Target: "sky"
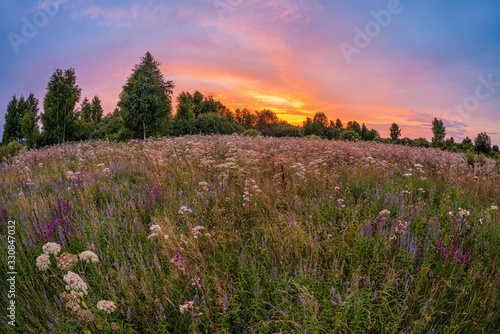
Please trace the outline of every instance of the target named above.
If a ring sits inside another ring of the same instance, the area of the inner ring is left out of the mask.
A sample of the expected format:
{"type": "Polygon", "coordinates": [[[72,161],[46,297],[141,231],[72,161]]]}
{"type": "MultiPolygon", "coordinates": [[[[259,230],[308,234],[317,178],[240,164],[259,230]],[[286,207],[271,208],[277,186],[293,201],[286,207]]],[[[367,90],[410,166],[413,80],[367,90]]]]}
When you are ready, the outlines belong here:
{"type": "Polygon", "coordinates": [[[298,124],[322,110],[330,119],[355,120],[379,131],[386,138],[392,123],[400,124],[403,137],[432,137],[431,123],[434,117],[444,120],[448,136],[460,141],[466,136],[474,139],[479,132],[487,131],[496,145],[500,143],[500,1],[496,0],[348,0],[163,0],[137,1],[55,0],[29,1],[1,0],[0,5],[0,132],[2,131],[7,106],[13,95],[26,96],[33,92],[42,105],[48,81],[55,69],[74,68],[83,96],[100,98],[106,114],[114,110],[122,88],[134,66],[148,50],[159,61],[165,78],[175,82],[174,99],[182,91],[199,91],[220,101],[230,108],[270,109],[292,124],[298,124]]]}

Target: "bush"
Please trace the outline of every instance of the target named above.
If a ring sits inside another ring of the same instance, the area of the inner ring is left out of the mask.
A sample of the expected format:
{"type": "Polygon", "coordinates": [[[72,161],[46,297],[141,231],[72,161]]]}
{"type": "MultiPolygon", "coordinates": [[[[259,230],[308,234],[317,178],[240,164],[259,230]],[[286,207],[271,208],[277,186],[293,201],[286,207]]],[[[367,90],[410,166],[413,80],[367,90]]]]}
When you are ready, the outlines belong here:
{"type": "Polygon", "coordinates": [[[240,133],[244,131],[242,127],[240,127],[217,114],[213,113],[207,113],[199,116],[194,124],[195,133],[206,134],[219,134],[226,135],[236,133],[240,133]]]}
{"type": "Polygon", "coordinates": [[[0,146],[0,160],[4,157],[13,156],[17,154],[23,147],[17,140],[13,140],[6,146],[0,146]]]}
{"type": "Polygon", "coordinates": [[[296,126],[291,125],[287,123],[279,123],[275,126],[276,128],[276,137],[298,137],[300,138],[304,136],[304,134],[301,128],[296,126]]]}
{"type": "Polygon", "coordinates": [[[340,139],[343,140],[350,141],[357,140],[361,140],[361,136],[356,132],[352,130],[348,130],[346,131],[345,131],[340,135],[340,139]]]}
{"type": "Polygon", "coordinates": [[[430,146],[430,144],[428,140],[424,138],[418,138],[414,140],[413,141],[411,146],[416,147],[420,147],[429,148],[430,146]]]}
{"type": "Polygon", "coordinates": [[[260,131],[259,131],[255,129],[248,129],[246,130],[242,133],[240,134],[243,136],[247,136],[256,137],[260,135],[261,135],[260,131]]]}
{"type": "Polygon", "coordinates": [[[311,135],[307,135],[306,138],[311,139],[320,139],[322,138],[318,136],[313,134],[309,134],[311,135]]]}

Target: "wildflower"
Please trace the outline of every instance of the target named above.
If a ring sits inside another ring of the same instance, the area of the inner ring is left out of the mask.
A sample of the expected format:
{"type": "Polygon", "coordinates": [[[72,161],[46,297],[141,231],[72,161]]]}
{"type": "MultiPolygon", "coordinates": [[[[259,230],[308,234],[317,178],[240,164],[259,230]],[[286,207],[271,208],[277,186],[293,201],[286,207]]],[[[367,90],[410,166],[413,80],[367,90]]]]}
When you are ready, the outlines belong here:
{"type": "Polygon", "coordinates": [[[422,180],[424,181],[428,179],[427,178],[422,176],[421,179],[422,180]]]}
{"type": "Polygon", "coordinates": [[[94,252],[90,251],[85,251],[79,254],[79,256],[80,260],[88,263],[89,262],[95,263],[99,262],[99,258],[98,257],[94,252]]]}
{"type": "Polygon", "coordinates": [[[409,177],[413,175],[411,173],[407,173],[402,176],[407,177],[409,177]]]}
{"type": "Polygon", "coordinates": [[[342,199],[337,199],[337,203],[340,207],[344,208],[345,207],[344,200],[342,199]]]}
{"type": "Polygon", "coordinates": [[[459,215],[460,217],[469,216],[470,214],[470,212],[464,209],[460,208],[458,209],[459,211],[459,215]]]}
{"type": "Polygon", "coordinates": [[[119,325],[114,322],[112,324],[111,322],[110,328],[115,331],[118,331],[120,329],[119,325]]]}
{"type": "Polygon", "coordinates": [[[178,213],[181,215],[186,214],[186,215],[192,212],[193,211],[185,206],[182,206],[179,211],[178,213]]]}
{"type": "Polygon", "coordinates": [[[66,289],[72,291],[76,292],[79,296],[87,295],[87,288],[88,290],[87,284],[83,281],[79,275],[69,270],[67,274],[63,276],[63,281],[67,284],[66,289]]]}
{"type": "Polygon", "coordinates": [[[203,181],[201,182],[199,182],[198,186],[199,186],[201,190],[206,191],[208,191],[209,190],[208,185],[208,183],[203,181]]]}
{"type": "Polygon", "coordinates": [[[393,241],[397,239],[397,236],[396,235],[392,235],[390,238],[391,241],[393,241]]]}
{"type": "Polygon", "coordinates": [[[57,267],[61,269],[71,269],[78,261],[78,256],[73,254],[67,253],[66,252],[61,254],[61,256],[57,257],[56,256],[57,263],[57,267]]]}
{"type": "Polygon", "coordinates": [[[419,164],[415,164],[414,167],[419,168],[423,168],[423,165],[419,164]]]}
{"type": "Polygon", "coordinates": [[[150,228],[151,231],[156,232],[161,232],[161,227],[159,225],[155,224],[156,225],[152,225],[150,228]]]}
{"type": "Polygon", "coordinates": [[[195,277],[192,279],[192,283],[191,284],[196,287],[200,287],[200,288],[202,287],[201,282],[201,278],[197,277],[195,277]]]}
{"type": "Polygon", "coordinates": [[[41,254],[36,260],[36,265],[40,271],[44,271],[50,267],[50,256],[47,254],[41,254]]]}
{"type": "Polygon", "coordinates": [[[189,301],[182,305],[179,305],[180,311],[181,315],[182,314],[187,311],[199,310],[194,306],[194,302],[193,301],[189,301]]]}
{"type": "Polygon", "coordinates": [[[46,243],[42,248],[43,253],[46,254],[54,254],[55,256],[58,255],[61,249],[61,247],[59,244],[50,242],[48,243],[46,243]]]}
{"type": "Polygon", "coordinates": [[[336,191],[340,191],[340,187],[337,186],[333,189],[336,191]]]}
{"type": "Polygon", "coordinates": [[[451,211],[447,214],[451,217],[455,216],[454,215],[453,211],[451,211]]]}
{"type": "Polygon", "coordinates": [[[102,311],[104,311],[108,314],[109,314],[116,310],[116,306],[114,302],[102,300],[97,303],[97,308],[102,311]]]}
{"type": "Polygon", "coordinates": [[[149,235],[148,238],[149,240],[151,238],[160,235],[157,233],[153,233],[149,235]]]}
{"type": "Polygon", "coordinates": [[[78,317],[83,321],[88,322],[93,322],[94,320],[94,316],[90,310],[87,309],[83,309],[78,312],[77,313],[78,317]]]}
{"type": "Polygon", "coordinates": [[[498,206],[494,205],[492,205],[490,210],[498,210],[498,206]]]}
{"type": "Polygon", "coordinates": [[[383,210],[379,212],[379,217],[383,217],[388,216],[392,213],[386,209],[383,210]]]}
{"type": "Polygon", "coordinates": [[[164,239],[166,240],[170,237],[168,235],[164,235],[164,239]]]}

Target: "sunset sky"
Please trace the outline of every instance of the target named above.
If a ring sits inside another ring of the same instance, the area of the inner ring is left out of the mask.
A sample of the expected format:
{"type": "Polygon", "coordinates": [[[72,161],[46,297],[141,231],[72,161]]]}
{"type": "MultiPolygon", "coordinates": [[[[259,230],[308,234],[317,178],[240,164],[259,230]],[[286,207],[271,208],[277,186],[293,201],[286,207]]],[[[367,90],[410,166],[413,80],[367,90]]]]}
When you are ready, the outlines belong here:
{"type": "Polygon", "coordinates": [[[175,82],[174,99],[182,91],[200,90],[203,94],[210,94],[230,108],[270,109],[289,122],[298,124],[322,110],[330,119],[355,120],[377,130],[386,138],[391,122],[400,124],[403,137],[432,137],[431,122],[434,117],[443,119],[449,135],[460,141],[466,136],[473,137],[485,130],[496,144],[500,144],[500,0],[426,0],[377,1],[365,0],[223,0],[143,1],[113,0],[109,1],[63,0],[28,1],[2,0],[0,4],[1,27],[0,42],[0,132],[3,128],[6,107],[13,95],[34,93],[42,106],[47,83],[55,68],[74,68],[84,97],[100,96],[106,113],[113,111],[123,84],[146,50],[162,63],[164,77],[175,82]]]}

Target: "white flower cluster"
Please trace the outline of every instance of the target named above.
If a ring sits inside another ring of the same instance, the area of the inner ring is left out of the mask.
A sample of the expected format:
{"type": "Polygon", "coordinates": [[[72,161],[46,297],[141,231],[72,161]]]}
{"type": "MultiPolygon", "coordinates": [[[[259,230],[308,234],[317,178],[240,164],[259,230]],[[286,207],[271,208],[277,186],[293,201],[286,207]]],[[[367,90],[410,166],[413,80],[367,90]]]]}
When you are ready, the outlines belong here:
{"type": "MultiPolygon", "coordinates": [[[[150,229],[152,233],[148,236],[148,239],[158,236],[159,236],[162,231],[160,226],[156,224],[155,224],[151,226],[150,229]]],[[[164,235],[164,238],[167,239],[170,237],[168,235],[164,235]]]]}
{"type": "Polygon", "coordinates": [[[398,224],[395,228],[395,233],[402,234],[400,235],[404,235],[406,234],[406,230],[408,225],[408,222],[401,223],[403,222],[399,221],[398,220],[398,224]]]}
{"type": "MultiPolygon", "coordinates": [[[[201,234],[200,230],[206,229],[202,226],[197,226],[193,228],[191,228],[191,232],[194,238],[197,239],[201,234]]],[[[209,237],[212,236],[208,233],[207,233],[204,235],[209,237]]]]}
{"type": "Polygon", "coordinates": [[[116,310],[116,306],[114,302],[102,300],[97,303],[97,308],[100,310],[104,311],[108,314],[109,314],[116,310]]]}
{"type": "Polygon", "coordinates": [[[392,213],[389,210],[385,209],[379,212],[379,216],[382,217],[388,216],[392,213]]]}
{"type": "Polygon", "coordinates": [[[187,311],[199,310],[194,306],[194,302],[192,301],[190,301],[184,304],[179,306],[180,308],[180,312],[181,314],[187,311]]]}
{"type": "Polygon", "coordinates": [[[460,208],[458,210],[459,212],[459,216],[462,217],[460,218],[465,217],[470,215],[470,212],[464,209],[460,208]]]}
{"type": "MultiPolygon", "coordinates": [[[[245,187],[243,196],[243,200],[248,203],[252,202],[254,195],[251,193],[260,193],[262,192],[257,185],[254,179],[247,179],[245,183],[245,187]]],[[[243,203],[243,206],[246,206],[246,203],[243,203]]],[[[256,205],[256,204],[257,203],[253,204],[256,205]]]]}
{"type": "Polygon", "coordinates": [[[55,256],[58,255],[61,250],[61,246],[59,244],[50,242],[48,243],[46,243],[42,248],[43,253],[46,254],[54,254],[55,256]]]}
{"type": "Polygon", "coordinates": [[[198,182],[200,183],[198,184],[200,188],[200,190],[207,191],[209,190],[208,185],[208,183],[203,181],[202,182],[198,182]]]}
{"type": "Polygon", "coordinates": [[[79,275],[69,270],[67,274],[63,276],[63,281],[67,284],[66,286],[66,290],[68,290],[76,292],[79,296],[87,295],[87,288],[88,290],[87,284],[83,281],[79,275]]]}
{"type": "Polygon", "coordinates": [[[338,207],[345,208],[344,200],[340,198],[338,199],[337,200],[337,204],[340,206],[338,207]]]}
{"type": "Polygon", "coordinates": [[[182,215],[186,215],[192,212],[192,210],[185,206],[182,206],[179,211],[179,214],[182,215]]]}
{"type": "Polygon", "coordinates": [[[41,254],[36,260],[36,265],[40,271],[44,271],[49,268],[51,263],[50,260],[50,256],[47,254],[41,254]]]}
{"type": "Polygon", "coordinates": [[[80,260],[88,263],[89,262],[95,263],[99,262],[99,258],[98,257],[94,252],[90,251],[85,251],[79,254],[79,256],[80,260]]]}

